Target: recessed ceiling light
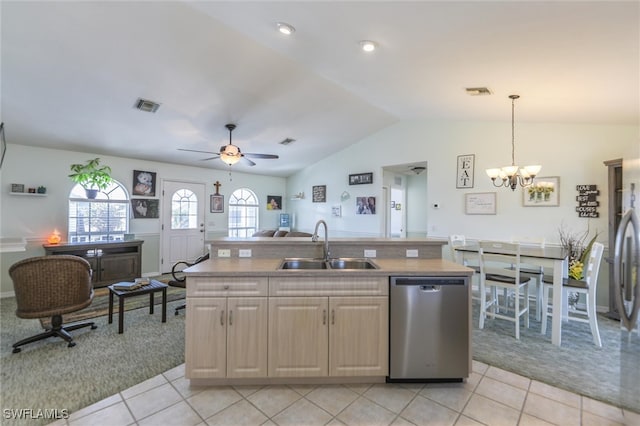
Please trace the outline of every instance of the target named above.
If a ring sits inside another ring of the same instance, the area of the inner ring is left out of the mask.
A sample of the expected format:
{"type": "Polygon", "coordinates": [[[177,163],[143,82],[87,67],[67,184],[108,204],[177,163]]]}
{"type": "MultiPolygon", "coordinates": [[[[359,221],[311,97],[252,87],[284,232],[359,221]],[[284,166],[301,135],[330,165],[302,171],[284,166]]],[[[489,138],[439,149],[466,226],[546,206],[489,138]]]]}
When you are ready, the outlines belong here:
{"type": "Polygon", "coordinates": [[[142,111],[147,112],[155,113],[158,109],[160,105],[160,104],[153,101],[141,98],[137,98],[136,103],[135,102],[134,107],[142,111]]]}
{"type": "Polygon", "coordinates": [[[280,33],[287,35],[291,35],[294,31],[295,33],[295,28],[287,23],[279,22],[278,21],[277,26],[280,33]]]}
{"type": "Polygon", "coordinates": [[[362,40],[361,42],[360,40],[360,45],[363,51],[368,52],[373,52],[377,47],[377,43],[374,42],[369,40],[362,40]]]}

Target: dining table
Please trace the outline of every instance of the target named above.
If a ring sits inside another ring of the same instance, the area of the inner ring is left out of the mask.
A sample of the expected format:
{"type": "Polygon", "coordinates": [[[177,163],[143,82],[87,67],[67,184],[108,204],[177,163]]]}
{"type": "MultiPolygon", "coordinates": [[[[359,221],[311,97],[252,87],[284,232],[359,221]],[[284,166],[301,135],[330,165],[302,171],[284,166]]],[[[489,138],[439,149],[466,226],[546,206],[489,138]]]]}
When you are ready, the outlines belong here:
{"type": "MultiPolygon", "coordinates": [[[[568,251],[564,248],[560,246],[542,246],[538,245],[520,244],[520,262],[523,264],[540,266],[548,271],[550,267],[553,268],[553,286],[552,309],[552,333],[551,338],[553,345],[561,346],[561,333],[563,318],[563,281],[568,275],[568,251]]],[[[470,260],[478,259],[479,245],[477,242],[469,242],[455,248],[457,262],[463,264],[470,260]]],[[[495,247],[490,250],[490,253],[509,254],[508,250],[495,247]]]]}

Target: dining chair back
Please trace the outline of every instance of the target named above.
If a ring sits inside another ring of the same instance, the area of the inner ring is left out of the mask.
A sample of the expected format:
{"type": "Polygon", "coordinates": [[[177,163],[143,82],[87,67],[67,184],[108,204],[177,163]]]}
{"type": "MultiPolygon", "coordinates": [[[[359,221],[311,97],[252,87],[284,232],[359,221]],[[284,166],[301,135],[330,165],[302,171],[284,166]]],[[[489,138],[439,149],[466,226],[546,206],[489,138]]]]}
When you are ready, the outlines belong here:
{"type": "Polygon", "coordinates": [[[514,322],[516,339],[520,339],[520,318],[524,317],[525,327],[529,328],[529,308],[528,285],[531,279],[520,274],[520,244],[514,243],[491,241],[479,241],[480,279],[480,303],[479,328],[483,329],[487,317],[503,319],[514,322]],[[503,314],[499,308],[498,289],[507,289],[514,293],[514,307],[506,306],[506,310],[503,314]]]}
{"type": "MultiPolygon", "coordinates": [[[[585,295],[585,310],[569,309],[565,307],[568,320],[589,323],[594,344],[602,348],[602,344],[597,321],[596,308],[596,294],[598,277],[604,246],[602,243],[594,242],[591,247],[587,263],[584,268],[584,280],[577,280],[569,278],[563,282],[563,302],[569,300],[566,293],[571,292],[585,295]]],[[[545,276],[543,280],[544,287],[543,296],[543,311],[541,329],[541,334],[546,334],[547,322],[548,316],[553,315],[552,307],[549,303],[549,295],[553,287],[552,283],[552,279],[545,276]]]]}
{"type": "MultiPolygon", "coordinates": [[[[545,271],[540,265],[524,264],[520,264],[520,272],[522,276],[528,277],[535,281],[535,294],[529,297],[533,296],[536,304],[536,320],[541,321],[543,306],[542,302],[543,298],[543,277],[545,273],[550,273],[550,271],[545,271]]],[[[542,237],[517,236],[512,238],[512,242],[518,242],[522,248],[522,246],[535,247],[543,249],[546,243],[546,239],[542,237]]]]}

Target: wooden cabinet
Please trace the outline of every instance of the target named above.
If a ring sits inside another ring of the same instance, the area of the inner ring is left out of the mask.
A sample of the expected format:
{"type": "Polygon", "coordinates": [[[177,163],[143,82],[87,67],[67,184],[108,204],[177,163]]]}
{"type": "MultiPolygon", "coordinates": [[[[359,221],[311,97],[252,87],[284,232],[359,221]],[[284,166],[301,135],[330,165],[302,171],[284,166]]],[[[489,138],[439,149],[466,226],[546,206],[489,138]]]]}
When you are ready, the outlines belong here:
{"type": "Polygon", "coordinates": [[[267,285],[267,278],[234,278],[220,279],[195,277],[187,280],[187,307],[185,345],[185,376],[190,379],[262,377],[267,377],[267,330],[268,326],[267,285]],[[247,297],[256,294],[266,297],[247,297]]]}
{"type": "Polygon", "coordinates": [[[315,277],[311,279],[273,278],[270,282],[270,296],[277,294],[309,294],[303,297],[269,297],[269,377],[386,376],[388,371],[388,286],[386,277],[331,278],[315,277]],[[323,297],[334,291],[342,295],[323,297]],[[351,293],[358,296],[347,296],[351,293]]]}
{"type": "Polygon", "coordinates": [[[132,281],[136,278],[141,277],[141,247],[144,241],[139,240],[125,241],[98,243],[44,244],[45,255],[73,255],[85,258],[90,264],[93,271],[92,279],[94,287],[104,287],[119,281],[132,281]]]}

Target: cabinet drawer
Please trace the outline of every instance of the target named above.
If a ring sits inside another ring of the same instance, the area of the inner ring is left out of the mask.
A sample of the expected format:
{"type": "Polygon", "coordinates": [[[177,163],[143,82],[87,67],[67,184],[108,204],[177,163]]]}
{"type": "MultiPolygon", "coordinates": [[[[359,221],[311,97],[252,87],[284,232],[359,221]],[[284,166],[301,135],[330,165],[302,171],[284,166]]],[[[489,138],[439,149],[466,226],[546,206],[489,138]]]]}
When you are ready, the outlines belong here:
{"type": "Polygon", "coordinates": [[[271,277],[269,281],[269,296],[361,296],[365,295],[380,296],[388,295],[388,277],[370,276],[323,276],[318,277],[271,277]]]}
{"type": "Polygon", "coordinates": [[[209,297],[240,296],[267,296],[268,292],[268,279],[265,277],[187,277],[187,297],[209,297]]]}

